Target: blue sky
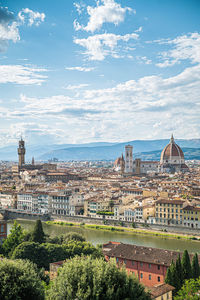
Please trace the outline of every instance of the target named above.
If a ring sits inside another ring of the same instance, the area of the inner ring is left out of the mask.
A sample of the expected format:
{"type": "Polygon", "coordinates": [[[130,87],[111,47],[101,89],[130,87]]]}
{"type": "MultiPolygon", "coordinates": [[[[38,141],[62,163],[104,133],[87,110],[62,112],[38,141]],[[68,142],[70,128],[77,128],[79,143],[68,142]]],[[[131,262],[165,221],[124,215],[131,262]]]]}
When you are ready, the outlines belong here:
{"type": "Polygon", "coordinates": [[[38,1],[28,0],[0,1],[0,145],[3,146],[16,143],[19,137],[23,136],[29,144],[80,143],[105,141],[116,142],[140,139],[152,139],[169,138],[173,131],[175,138],[200,138],[200,100],[199,96],[200,78],[200,0],[165,0],[98,0],[78,1],[64,0],[54,1],[44,0],[38,1]]]}

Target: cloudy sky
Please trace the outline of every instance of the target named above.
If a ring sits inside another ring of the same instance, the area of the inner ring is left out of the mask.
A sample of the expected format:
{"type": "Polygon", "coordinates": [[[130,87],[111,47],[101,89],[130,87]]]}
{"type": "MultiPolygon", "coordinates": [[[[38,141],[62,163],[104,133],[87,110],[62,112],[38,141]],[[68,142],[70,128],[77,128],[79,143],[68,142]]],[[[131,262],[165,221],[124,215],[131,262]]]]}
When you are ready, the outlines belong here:
{"type": "Polygon", "coordinates": [[[175,138],[200,138],[200,5],[200,0],[79,0],[61,0],[57,1],[41,0],[5,0],[0,3],[0,147],[12,144],[22,135],[29,144],[74,143],[97,142],[101,141],[116,142],[140,139],[152,139],[169,138],[173,131],[175,138]]]}

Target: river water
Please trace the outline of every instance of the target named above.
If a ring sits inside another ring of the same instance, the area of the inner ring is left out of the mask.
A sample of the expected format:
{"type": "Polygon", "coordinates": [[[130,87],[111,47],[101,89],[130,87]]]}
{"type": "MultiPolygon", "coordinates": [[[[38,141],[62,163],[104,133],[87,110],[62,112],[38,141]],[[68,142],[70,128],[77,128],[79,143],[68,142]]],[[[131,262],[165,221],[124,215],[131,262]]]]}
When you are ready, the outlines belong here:
{"type": "MultiPolygon", "coordinates": [[[[101,244],[105,243],[109,241],[116,241],[128,244],[133,244],[141,246],[160,248],[169,250],[182,251],[187,249],[189,253],[194,253],[196,252],[200,254],[200,241],[186,240],[173,239],[165,238],[154,236],[149,236],[131,233],[105,231],[92,229],[88,229],[77,227],[72,226],[50,225],[43,223],[43,228],[45,233],[52,236],[58,236],[58,235],[70,232],[76,232],[81,234],[85,237],[87,241],[95,245],[97,244],[101,244]]],[[[35,221],[23,220],[16,221],[21,224],[24,229],[29,230],[33,229],[35,221]]],[[[8,234],[12,225],[12,222],[8,222],[8,234]]]]}

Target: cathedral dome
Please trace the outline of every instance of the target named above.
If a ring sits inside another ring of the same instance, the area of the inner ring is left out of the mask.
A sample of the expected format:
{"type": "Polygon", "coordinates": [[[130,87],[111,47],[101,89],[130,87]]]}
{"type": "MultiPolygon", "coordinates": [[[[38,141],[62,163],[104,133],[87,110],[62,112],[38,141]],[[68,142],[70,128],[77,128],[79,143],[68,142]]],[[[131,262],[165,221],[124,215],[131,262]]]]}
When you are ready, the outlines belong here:
{"type": "Polygon", "coordinates": [[[177,165],[184,164],[184,155],[182,149],[176,144],[174,140],[173,135],[172,136],[170,142],[163,150],[161,154],[160,163],[163,164],[170,164],[177,165]]]}

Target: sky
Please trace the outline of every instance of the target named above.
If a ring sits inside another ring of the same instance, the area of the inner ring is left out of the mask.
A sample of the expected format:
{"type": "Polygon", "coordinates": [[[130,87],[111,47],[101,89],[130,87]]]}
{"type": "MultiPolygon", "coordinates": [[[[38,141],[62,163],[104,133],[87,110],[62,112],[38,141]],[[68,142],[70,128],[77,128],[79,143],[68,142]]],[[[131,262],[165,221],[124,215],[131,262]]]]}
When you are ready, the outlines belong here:
{"type": "Polygon", "coordinates": [[[97,142],[115,142],[170,138],[172,132],[175,138],[200,138],[200,0],[194,0],[61,0],[57,1],[41,0],[0,0],[0,147],[16,144],[21,135],[28,144],[67,144],[97,142]]]}

